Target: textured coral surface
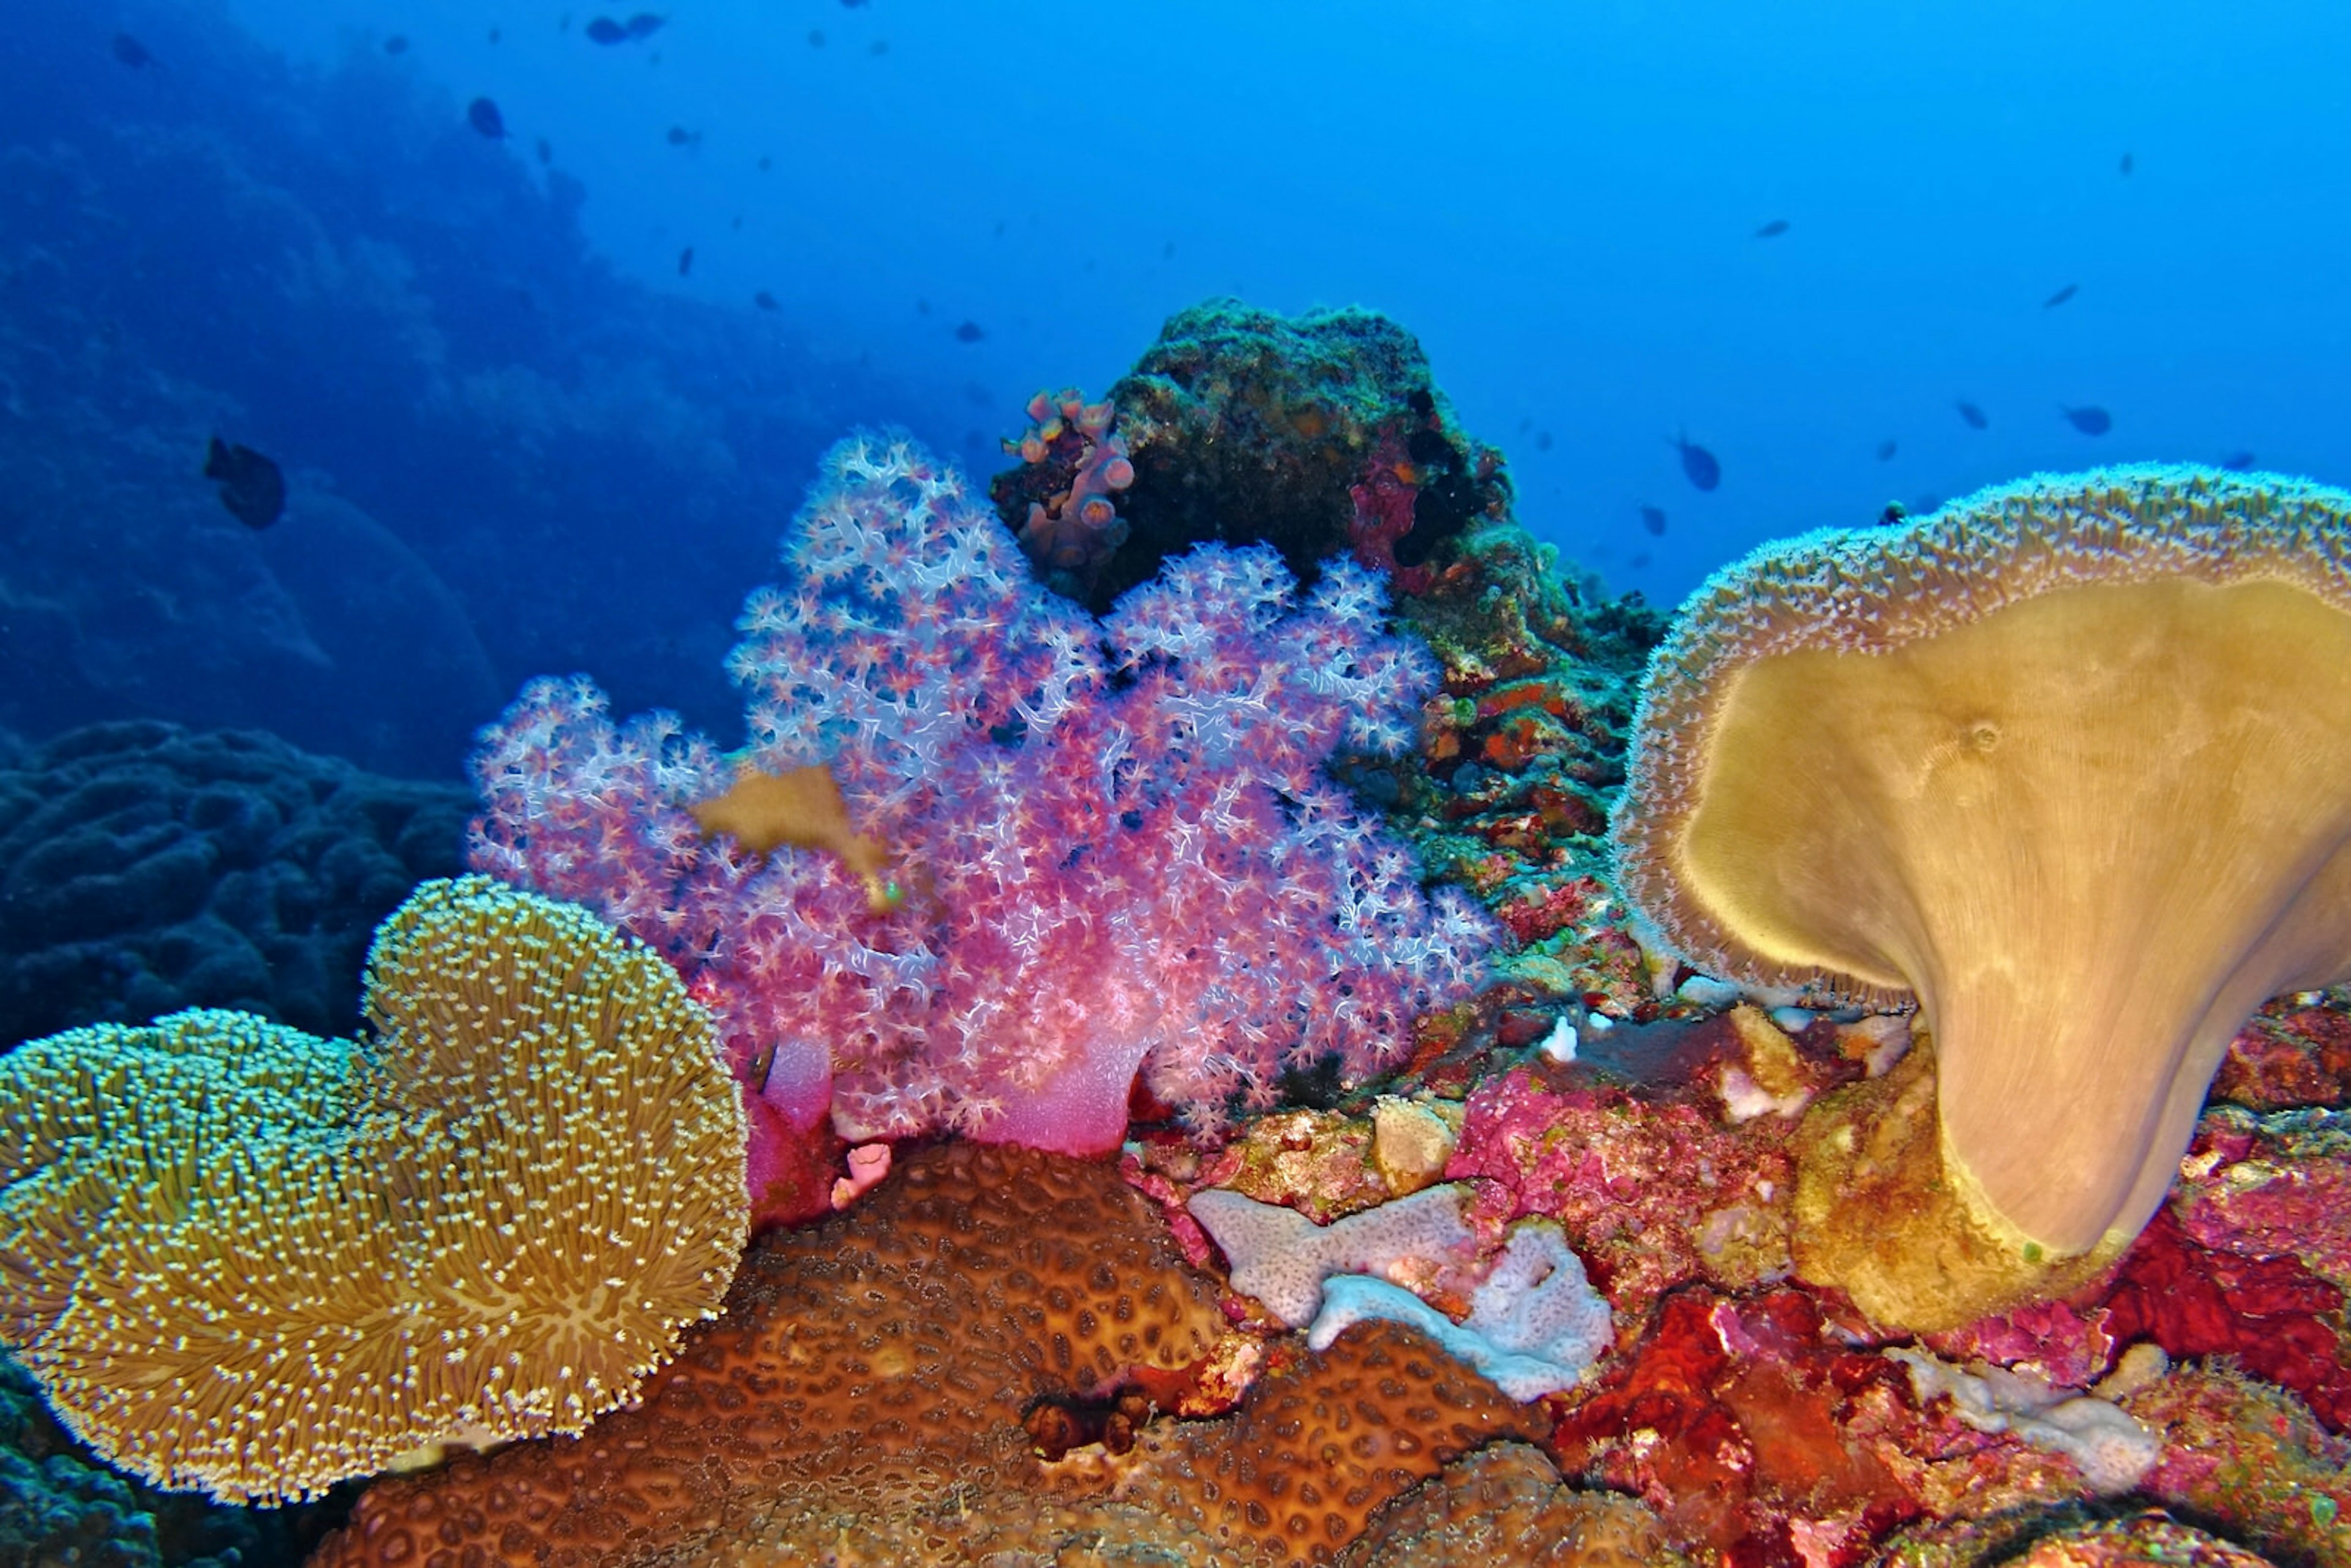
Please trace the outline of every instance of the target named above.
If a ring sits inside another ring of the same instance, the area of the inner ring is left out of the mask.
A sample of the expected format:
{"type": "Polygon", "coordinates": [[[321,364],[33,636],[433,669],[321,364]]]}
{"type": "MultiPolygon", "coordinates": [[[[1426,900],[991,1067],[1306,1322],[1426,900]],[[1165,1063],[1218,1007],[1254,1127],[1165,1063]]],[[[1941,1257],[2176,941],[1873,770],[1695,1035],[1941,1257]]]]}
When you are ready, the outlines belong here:
{"type": "Polygon", "coordinates": [[[1221,1327],[1210,1291],[1183,1268],[1110,1166],[960,1144],[915,1155],[847,1216],[763,1239],[745,1261],[722,1321],[693,1335],[682,1357],[648,1383],[643,1405],[603,1419],[580,1439],[528,1444],[370,1490],[349,1529],[320,1553],[321,1565],[487,1560],[611,1565],[701,1561],[721,1542],[765,1542],[816,1552],[844,1527],[867,1537],[895,1521],[919,1531],[936,1515],[1017,1490],[1038,1479],[1022,1416],[1040,1396],[1099,1392],[1123,1372],[1171,1373],[1207,1354],[1221,1327]]]}

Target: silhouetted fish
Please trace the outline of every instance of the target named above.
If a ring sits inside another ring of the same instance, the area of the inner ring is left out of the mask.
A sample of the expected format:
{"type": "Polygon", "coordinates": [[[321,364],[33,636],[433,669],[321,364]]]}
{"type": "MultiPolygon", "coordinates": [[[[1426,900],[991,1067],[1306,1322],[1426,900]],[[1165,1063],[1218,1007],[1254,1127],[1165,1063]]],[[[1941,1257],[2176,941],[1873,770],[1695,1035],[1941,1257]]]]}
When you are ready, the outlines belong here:
{"type": "Polygon", "coordinates": [[[625,30],[630,38],[640,39],[649,37],[664,25],[665,18],[659,15],[649,13],[637,13],[629,17],[625,25],[625,30]]]}
{"type": "Polygon", "coordinates": [[[1717,487],[1720,479],[1720,465],[1715,456],[1704,447],[1687,442],[1685,434],[1667,440],[1678,450],[1682,469],[1691,484],[1701,491],[1711,491],[1717,487]]]}
{"type": "Polygon", "coordinates": [[[773,295],[766,290],[760,290],[754,295],[754,303],[758,308],[768,311],[773,311],[779,308],[778,303],[773,295]]]}
{"type": "Polygon", "coordinates": [[[1637,508],[1645,529],[1653,536],[1663,536],[1667,530],[1667,516],[1663,508],[1648,504],[1640,504],[1637,508]]]}
{"type": "Polygon", "coordinates": [[[552,153],[551,145],[546,138],[542,137],[536,141],[536,154],[538,162],[544,165],[551,163],[552,153]]]}
{"type": "Polygon", "coordinates": [[[890,47],[887,40],[876,38],[869,46],[869,54],[877,57],[886,55],[890,47]]]}
{"type": "Polygon", "coordinates": [[[867,4],[867,0],[840,0],[844,8],[858,8],[867,4]]]}
{"type": "Polygon", "coordinates": [[[2112,420],[2107,411],[2098,405],[2085,405],[2078,407],[2064,407],[2061,405],[2061,411],[2066,420],[2081,433],[2095,436],[2107,433],[2112,428],[2112,420]]]}
{"type": "Polygon", "coordinates": [[[1988,427],[1988,419],[1980,407],[1961,399],[1953,404],[1964,423],[1971,429],[1982,430],[1988,427]]]}
{"type": "Polygon", "coordinates": [[[975,321],[966,319],[956,328],[954,335],[957,341],[966,344],[977,343],[986,337],[985,329],[975,321]]]}
{"type": "Polygon", "coordinates": [[[241,522],[256,530],[271,527],[283,512],[287,493],[281,469],[270,458],[247,446],[225,443],[216,434],[210,439],[202,476],[217,482],[219,497],[225,507],[241,522]]]}
{"type": "Polygon", "coordinates": [[[612,46],[630,41],[631,34],[622,24],[608,16],[600,16],[589,21],[584,29],[584,34],[590,41],[602,46],[612,46]]]}
{"type": "Polygon", "coordinates": [[[1882,462],[1890,460],[1896,455],[1897,444],[1896,440],[1889,438],[1879,443],[1876,449],[1876,459],[1882,462]]]}
{"type": "Polygon", "coordinates": [[[676,147],[686,147],[698,146],[702,139],[700,132],[689,131],[681,126],[674,125],[668,129],[665,139],[670,146],[676,147]]]}
{"type": "Polygon", "coordinates": [[[385,39],[382,46],[384,53],[389,56],[399,56],[405,53],[409,47],[409,42],[403,35],[392,35],[385,39]]]}
{"type": "Polygon", "coordinates": [[[2043,301],[2042,308],[2045,309],[2061,306],[2074,297],[2078,290],[2078,285],[2069,283],[2057,290],[2043,301]]]}
{"type": "Polygon", "coordinates": [[[143,44],[129,34],[119,32],[112,36],[110,47],[112,55],[120,64],[134,69],[141,69],[152,63],[154,57],[143,44]]]}
{"type": "Polygon", "coordinates": [[[1763,224],[1754,231],[1753,237],[1762,239],[1776,237],[1789,232],[1791,225],[1790,221],[1783,219],[1773,219],[1763,224]]]}
{"type": "Polygon", "coordinates": [[[2127,150],[2121,157],[2119,164],[2119,172],[2122,176],[2127,177],[2131,175],[2135,168],[2133,155],[2127,150]]]}
{"type": "Polygon", "coordinates": [[[2254,467],[2256,460],[2255,454],[2250,451],[2238,451],[2221,458],[2220,465],[2225,469],[2240,472],[2248,471],[2254,467]]]}
{"type": "Polygon", "coordinates": [[[681,277],[690,276],[695,257],[694,246],[689,246],[683,248],[677,260],[677,272],[681,277]]]}
{"type": "Polygon", "coordinates": [[[820,29],[810,29],[807,36],[808,41],[811,47],[822,48],[825,44],[825,34],[820,29]]]}
{"type": "Polygon", "coordinates": [[[502,116],[496,103],[486,96],[475,99],[469,104],[466,113],[467,120],[471,127],[483,136],[493,139],[503,139],[507,133],[502,116]]]}
{"type": "Polygon", "coordinates": [[[1876,527],[1896,527],[1906,521],[1909,514],[1907,508],[1900,501],[1893,501],[1886,504],[1876,520],[1876,527]]]}

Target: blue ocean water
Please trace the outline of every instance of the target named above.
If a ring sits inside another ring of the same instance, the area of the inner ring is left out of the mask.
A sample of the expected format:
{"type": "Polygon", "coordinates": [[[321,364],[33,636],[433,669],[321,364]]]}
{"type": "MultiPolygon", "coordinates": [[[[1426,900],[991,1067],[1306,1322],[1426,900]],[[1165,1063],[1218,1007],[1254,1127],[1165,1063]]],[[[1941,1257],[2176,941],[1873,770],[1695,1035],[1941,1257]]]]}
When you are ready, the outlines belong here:
{"type": "Polygon", "coordinates": [[[32,737],[99,716],[254,724],[384,770],[447,775],[471,733],[530,673],[595,667],[624,709],[662,703],[726,733],[735,707],[718,670],[732,616],[826,443],[857,422],[900,423],[985,478],[1039,386],[1106,387],[1177,308],[1225,293],[1280,311],[1362,303],[1416,331],[1466,429],[1508,454],[1522,521],[1615,591],[1670,605],[1715,565],[1767,538],[1931,503],[2019,474],[2129,459],[2240,460],[2341,483],[2351,471],[2340,402],[2351,346],[2351,121],[2338,111],[2351,14],[2330,5],[1666,4],[1117,4],[1070,15],[939,0],[679,0],[640,35],[598,43],[589,0],[101,0],[16,8],[0,35],[1,725],[32,737]],[[288,517],[262,533],[227,517],[196,471],[213,433],[270,455],[288,474],[288,517]],[[1698,489],[1673,443],[1684,437],[1719,460],[1719,485],[1698,489]],[[495,105],[501,137],[468,122],[476,99],[495,105]]]}

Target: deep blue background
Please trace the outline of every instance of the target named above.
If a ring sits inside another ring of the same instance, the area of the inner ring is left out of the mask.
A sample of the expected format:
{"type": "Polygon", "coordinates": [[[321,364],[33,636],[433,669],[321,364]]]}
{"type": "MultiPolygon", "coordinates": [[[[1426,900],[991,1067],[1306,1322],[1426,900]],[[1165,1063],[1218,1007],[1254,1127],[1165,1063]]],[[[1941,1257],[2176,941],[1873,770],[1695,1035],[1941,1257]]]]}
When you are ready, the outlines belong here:
{"type": "Polygon", "coordinates": [[[825,442],[854,421],[902,423],[985,474],[1039,385],[1106,386],[1177,308],[1222,292],[1282,309],[1361,302],[1417,331],[1468,430],[1508,451],[1527,524],[1620,588],[1670,603],[1713,565],[1764,538],[2046,468],[2253,452],[2264,468],[2350,479],[2351,11],[2336,5],[1984,4],[1136,4],[1049,8],[948,0],[637,0],[667,18],[643,43],[590,43],[590,0],[92,0],[11,9],[0,52],[0,724],[29,734],[116,713],[259,724],[382,768],[441,773],[526,674],[590,668],[631,707],[664,703],[730,737],[735,706],[717,671],[732,617],[825,442]],[[274,454],[296,481],[288,518],[266,536],[244,532],[190,476],[214,428],[274,454]],[[1720,489],[1691,489],[1666,437],[1685,429],[1722,460],[1720,489]],[[491,142],[464,125],[475,95],[496,99],[513,136],[491,142]],[[2059,415],[2067,403],[2110,410],[2111,434],[2084,435],[2059,415]],[[113,57],[119,30],[153,52],[144,70],[113,57]],[[1640,503],[1667,511],[1662,540],[1641,531],[1640,503]]]}

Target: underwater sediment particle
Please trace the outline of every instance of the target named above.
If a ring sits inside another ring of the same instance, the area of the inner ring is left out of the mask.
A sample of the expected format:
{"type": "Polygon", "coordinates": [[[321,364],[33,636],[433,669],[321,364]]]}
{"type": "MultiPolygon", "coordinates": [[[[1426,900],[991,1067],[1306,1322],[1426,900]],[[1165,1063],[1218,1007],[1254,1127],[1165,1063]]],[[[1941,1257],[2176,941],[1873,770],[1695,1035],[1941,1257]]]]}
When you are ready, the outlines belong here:
{"type": "Polygon", "coordinates": [[[2159,1204],[2229,1041],[2264,998],[2351,975],[2351,495],[2297,481],[2199,468],[2133,465],[1990,489],[1896,529],[1817,532],[1766,548],[1718,573],[1687,601],[1645,676],[1628,786],[1612,821],[1621,887],[1696,967],[1747,984],[1923,1010],[1935,1042],[1935,1172],[1903,1205],[1833,1205],[1813,1231],[1866,1228],[1876,1267],[1854,1272],[1798,1249],[1806,1277],[1844,1286],[1879,1321],[1931,1330],[2033,1295],[2070,1261],[2116,1255],[2159,1204]],[[1938,1260],[1957,1239],[2001,1266],[1949,1276],[1938,1260]]]}
{"type": "Polygon", "coordinates": [[[705,1014],[661,957],[578,909],[472,877],[426,883],[384,923],[370,956],[365,1006],[372,1038],[329,1042],[245,1014],[196,1009],[141,1028],[101,1025],[31,1042],[0,1061],[0,1333],[69,1427],[111,1462],[157,1485],[258,1503],[301,1498],[433,1450],[583,1428],[676,1350],[680,1325],[715,1314],[746,1237],[744,1113],[705,1014]]]}

